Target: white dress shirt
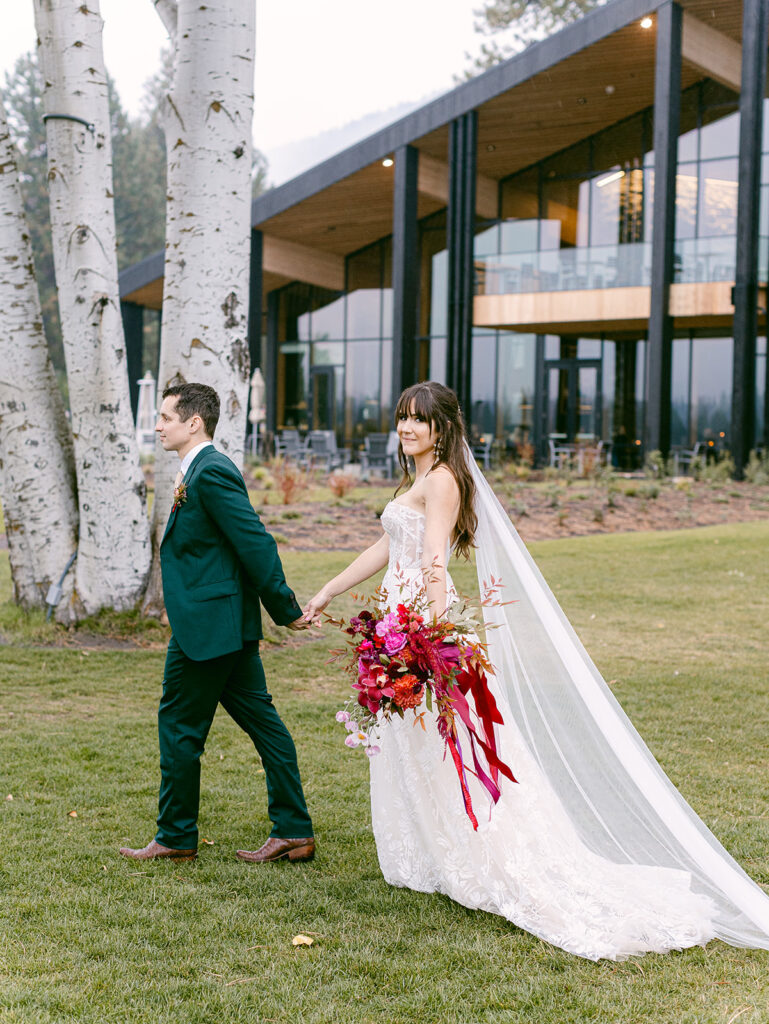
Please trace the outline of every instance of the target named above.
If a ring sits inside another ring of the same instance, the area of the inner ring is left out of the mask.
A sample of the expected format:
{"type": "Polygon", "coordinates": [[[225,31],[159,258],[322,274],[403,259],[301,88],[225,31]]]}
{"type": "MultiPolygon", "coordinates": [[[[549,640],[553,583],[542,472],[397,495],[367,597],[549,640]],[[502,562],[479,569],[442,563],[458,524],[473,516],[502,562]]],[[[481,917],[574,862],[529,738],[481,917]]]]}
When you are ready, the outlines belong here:
{"type": "Polygon", "coordinates": [[[185,455],[181,461],[180,472],[184,477],[192,462],[202,449],[214,443],[210,440],[206,440],[195,446],[185,455]]]}

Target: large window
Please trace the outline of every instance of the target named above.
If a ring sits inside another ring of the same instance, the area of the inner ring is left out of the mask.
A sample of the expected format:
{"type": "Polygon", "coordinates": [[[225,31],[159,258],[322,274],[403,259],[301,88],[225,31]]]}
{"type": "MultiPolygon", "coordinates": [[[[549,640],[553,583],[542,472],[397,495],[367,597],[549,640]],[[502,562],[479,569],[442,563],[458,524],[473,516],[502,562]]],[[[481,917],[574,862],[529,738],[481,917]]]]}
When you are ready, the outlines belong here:
{"type": "Polygon", "coordinates": [[[697,441],[712,442],[715,447],[728,449],[731,414],[733,342],[731,338],[714,338],[689,337],[675,339],[673,343],[671,445],[692,448],[697,441]]]}
{"type": "MultiPolygon", "coordinates": [[[[650,285],[654,189],[653,152],[651,148],[653,112],[650,108],[502,182],[501,190],[501,221],[498,231],[488,230],[476,240],[477,290],[483,294],[590,289],[650,285]]],[[[676,194],[676,280],[682,282],[733,280],[735,267],[739,117],[736,94],[724,86],[708,81],[693,86],[682,95],[676,194]]],[[[764,280],[769,257],[769,245],[764,239],[761,250],[761,275],[764,280]]],[[[763,174],[765,207],[769,211],[769,160],[763,174]]]]}

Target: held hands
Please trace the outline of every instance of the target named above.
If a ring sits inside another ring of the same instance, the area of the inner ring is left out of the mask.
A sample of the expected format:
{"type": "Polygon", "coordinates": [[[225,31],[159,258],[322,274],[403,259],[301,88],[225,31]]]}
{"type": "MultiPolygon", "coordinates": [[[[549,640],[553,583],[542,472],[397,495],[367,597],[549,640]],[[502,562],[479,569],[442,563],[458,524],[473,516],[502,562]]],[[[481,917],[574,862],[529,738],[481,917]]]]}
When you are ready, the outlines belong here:
{"type": "Polygon", "coordinates": [[[296,631],[301,631],[305,630],[311,626],[309,622],[305,621],[304,617],[301,617],[287,624],[287,628],[296,631]]]}
{"type": "Polygon", "coordinates": [[[320,628],[321,624],[321,614],[325,608],[331,601],[333,595],[329,594],[325,587],[324,587],[311,599],[303,609],[306,626],[314,625],[320,628]]]}

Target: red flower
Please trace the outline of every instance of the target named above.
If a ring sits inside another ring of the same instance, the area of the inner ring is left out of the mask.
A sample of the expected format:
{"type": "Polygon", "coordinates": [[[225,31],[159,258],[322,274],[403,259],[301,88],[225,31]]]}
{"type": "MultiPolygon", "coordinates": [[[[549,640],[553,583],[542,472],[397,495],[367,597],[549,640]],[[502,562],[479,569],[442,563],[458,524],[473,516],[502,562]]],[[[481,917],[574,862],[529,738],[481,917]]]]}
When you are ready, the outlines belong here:
{"type": "Polygon", "coordinates": [[[379,666],[373,667],[367,672],[360,675],[358,681],[353,684],[353,689],[358,690],[358,703],[369,710],[372,714],[376,714],[380,709],[384,699],[393,697],[394,691],[387,676],[379,666]]]}
{"type": "Polygon", "coordinates": [[[417,707],[422,701],[424,693],[424,685],[414,674],[405,674],[392,684],[393,695],[393,699],[396,704],[404,709],[417,707]]]}

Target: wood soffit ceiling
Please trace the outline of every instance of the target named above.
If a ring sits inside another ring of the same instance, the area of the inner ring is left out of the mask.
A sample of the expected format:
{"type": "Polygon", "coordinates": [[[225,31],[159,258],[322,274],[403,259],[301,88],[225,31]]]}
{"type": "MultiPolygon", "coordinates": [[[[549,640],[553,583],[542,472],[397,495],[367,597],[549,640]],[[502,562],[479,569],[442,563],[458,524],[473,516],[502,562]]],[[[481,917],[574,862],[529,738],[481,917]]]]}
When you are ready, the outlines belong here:
{"type": "MultiPolygon", "coordinates": [[[[655,28],[643,29],[637,21],[478,106],[478,172],[496,180],[522,169],[654,104],[655,28]]],[[[385,168],[380,159],[255,226],[269,235],[342,257],[392,233],[394,167],[385,168]]],[[[738,0],[679,0],[684,10],[730,38],[741,41],[742,5],[738,0]]],[[[449,125],[444,125],[413,142],[420,151],[446,163],[448,155],[449,125]]],[[[162,279],[136,291],[130,299],[153,308],[159,308],[162,279]]],[[[418,216],[422,218],[445,207],[445,201],[419,193],[418,216]]],[[[703,77],[702,71],[683,61],[682,88],[687,88],[703,77]]],[[[286,277],[264,272],[264,292],[288,282],[286,277]]]]}
{"type": "MultiPolygon", "coordinates": [[[[522,169],[654,104],[655,29],[644,29],[636,22],[479,106],[478,172],[498,179],[522,169]]],[[[257,226],[265,232],[339,255],[350,253],[392,233],[392,167],[386,168],[378,161],[257,226]]],[[[683,0],[684,9],[721,32],[739,41],[741,37],[742,4],[720,0],[683,0]]],[[[449,133],[447,124],[414,142],[419,151],[446,162],[449,133]]],[[[440,209],[445,204],[420,194],[418,214],[420,218],[440,209]]],[[[703,77],[702,72],[684,61],[682,72],[683,90],[703,77]]]]}

